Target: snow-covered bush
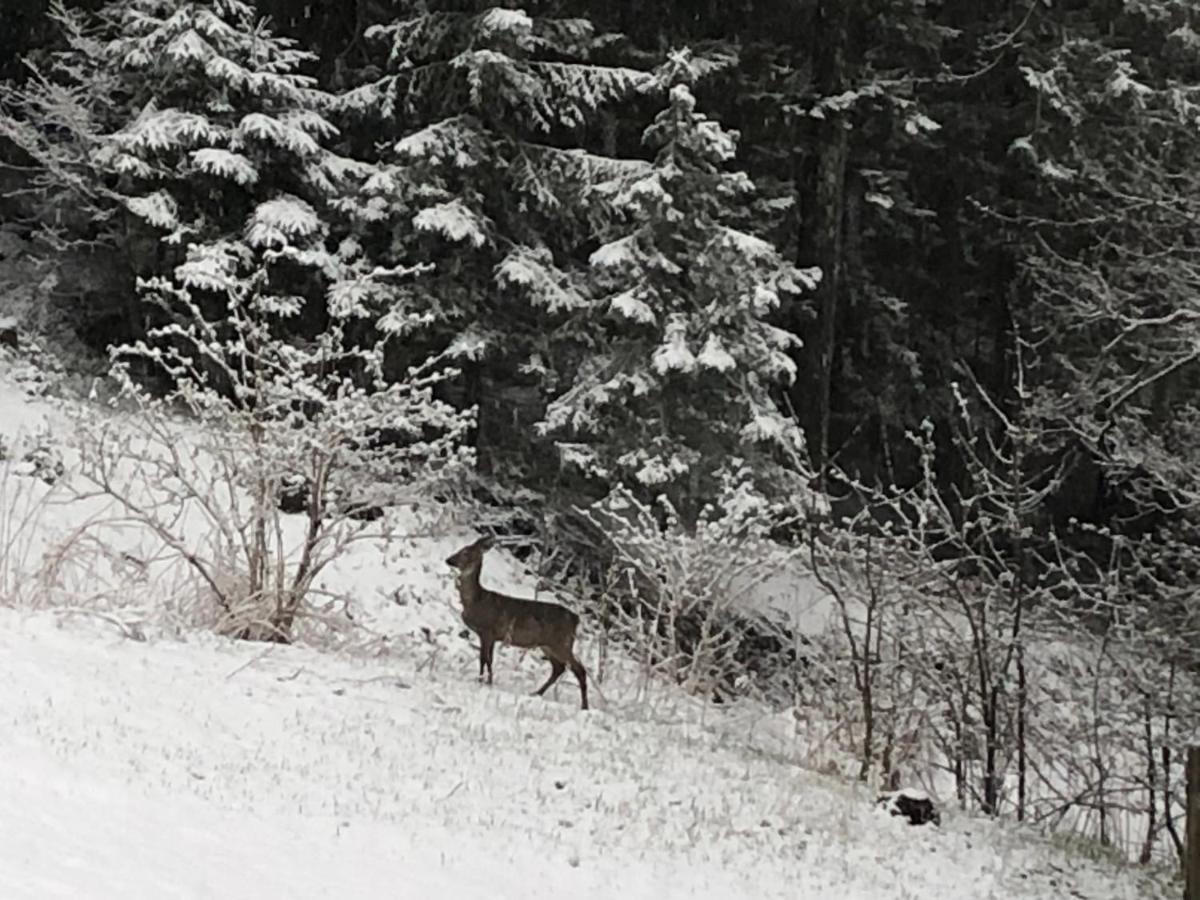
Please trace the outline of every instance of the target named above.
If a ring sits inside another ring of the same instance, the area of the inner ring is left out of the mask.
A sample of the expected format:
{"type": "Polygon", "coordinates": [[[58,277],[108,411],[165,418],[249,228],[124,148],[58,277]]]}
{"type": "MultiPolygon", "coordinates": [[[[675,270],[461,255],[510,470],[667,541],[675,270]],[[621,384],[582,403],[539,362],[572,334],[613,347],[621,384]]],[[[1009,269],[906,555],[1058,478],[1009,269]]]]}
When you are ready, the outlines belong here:
{"type": "Polygon", "coordinates": [[[320,220],[300,201],[271,201],[257,209],[246,229],[247,241],[194,246],[171,278],[152,278],[142,284],[146,299],[157,304],[169,322],[152,329],[146,341],[114,348],[115,373],[133,410],[130,423],[115,419],[81,423],[79,432],[84,476],[118,501],[135,521],[150,528],[168,551],[185,560],[202,581],[219,612],[219,629],[246,638],[289,641],[318,573],[368,527],[359,513],[363,505],[418,500],[436,480],[450,478],[468,457],[459,442],[470,418],[434,398],[434,386],[448,373],[433,360],[390,383],[383,378],[383,342],[360,342],[355,335],[373,319],[370,302],[387,280],[406,273],[377,271],[357,276],[343,259],[319,250],[320,220]],[[275,291],[281,270],[317,259],[326,272],[342,274],[330,282],[325,300],[326,327],[307,340],[280,337],[280,326],[300,313],[305,298],[275,291]],[[308,488],[302,524],[279,511],[281,494],[299,477],[308,488]],[[171,387],[158,397],[130,376],[130,361],[158,369],[171,387]]]}
{"type": "Polygon", "coordinates": [[[902,772],[909,776],[928,756],[939,733],[936,706],[914,673],[934,663],[921,638],[927,572],[897,551],[897,542],[892,535],[875,533],[867,511],[834,529],[825,524],[807,533],[804,554],[808,568],[834,604],[834,622],[829,631],[816,637],[809,650],[813,677],[800,702],[812,728],[825,727],[835,736],[838,748],[857,759],[857,776],[864,781],[876,776],[879,783],[894,788],[902,772]]]}
{"type": "Polygon", "coordinates": [[[749,469],[740,466],[723,473],[718,501],[705,507],[694,527],[687,527],[664,494],[649,504],[627,489],[618,488],[582,514],[604,533],[613,553],[604,607],[598,611],[608,638],[630,647],[642,664],[643,686],[661,676],[702,697],[722,699],[734,696],[767,696],[786,701],[800,674],[793,636],[744,602],[745,596],[776,575],[793,553],[769,540],[770,527],[779,522],[780,510],[765,503],[754,487],[749,469]]]}

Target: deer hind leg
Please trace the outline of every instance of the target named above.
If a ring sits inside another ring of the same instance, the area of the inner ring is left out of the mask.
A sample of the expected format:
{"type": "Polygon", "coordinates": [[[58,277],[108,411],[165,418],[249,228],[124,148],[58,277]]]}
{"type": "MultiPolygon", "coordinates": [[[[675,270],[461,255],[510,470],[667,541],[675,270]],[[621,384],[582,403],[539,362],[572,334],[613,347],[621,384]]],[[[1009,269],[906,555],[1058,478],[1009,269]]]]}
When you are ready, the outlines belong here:
{"type": "Polygon", "coordinates": [[[558,659],[553,657],[547,657],[552,666],[551,673],[547,680],[538,690],[534,692],[534,696],[541,696],[558,680],[565,671],[567,667],[565,663],[558,659]]]}
{"type": "Polygon", "coordinates": [[[585,710],[589,709],[587,687],[587,676],[586,669],[572,653],[569,660],[569,665],[576,679],[580,689],[581,695],[581,709],[585,710]]]}

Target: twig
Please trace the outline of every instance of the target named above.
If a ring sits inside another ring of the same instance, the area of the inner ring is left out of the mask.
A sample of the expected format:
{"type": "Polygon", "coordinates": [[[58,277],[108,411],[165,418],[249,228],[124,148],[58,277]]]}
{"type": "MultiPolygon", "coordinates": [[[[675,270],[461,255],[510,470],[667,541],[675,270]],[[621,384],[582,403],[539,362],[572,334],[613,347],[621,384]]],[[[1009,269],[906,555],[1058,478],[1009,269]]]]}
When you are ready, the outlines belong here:
{"type": "Polygon", "coordinates": [[[263,659],[273,652],[277,645],[272,644],[260,653],[236,668],[227,675],[225,679],[226,681],[230,680],[242,671],[250,667],[263,659]]]}

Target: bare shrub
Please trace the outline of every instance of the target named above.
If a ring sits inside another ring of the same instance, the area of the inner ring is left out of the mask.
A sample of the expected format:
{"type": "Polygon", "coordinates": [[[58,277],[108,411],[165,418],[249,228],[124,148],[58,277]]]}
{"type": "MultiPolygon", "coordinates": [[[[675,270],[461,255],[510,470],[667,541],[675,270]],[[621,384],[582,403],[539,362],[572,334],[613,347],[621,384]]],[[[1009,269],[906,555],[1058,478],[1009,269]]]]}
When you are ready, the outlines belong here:
{"type": "Polygon", "coordinates": [[[254,258],[220,246],[193,247],[174,280],[154,279],[144,284],[147,297],[159,305],[167,323],[151,331],[147,342],[115,349],[114,375],[126,413],[104,417],[81,414],[75,430],[83,477],[98,493],[116,500],[124,516],[152,533],[164,550],[189,566],[212,602],[217,630],[248,640],[290,641],[319,574],[353,542],[372,532],[375,508],[420,498],[440,479],[451,479],[468,456],[459,441],[470,417],[433,398],[433,388],[447,373],[436,359],[410,371],[404,382],[387,383],[382,376],[382,342],[363,343],[351,337],[366,310],[346,303],[322,333],[308,343],[277,338],[274,323],[292,313],[291,300],[270,294],[265,273],[254,268],[254,258]],[[133,361],[159,372],[168,384],[158,397],[130,374],[133,361]],[[193,291],[210,293],[220,285],[226,309],[222,317],[206,315],[193,291]],[[281,513],[281,496],[298,482],[304,487],[299,517],[281,513]],[[378,485],[386,494],[363,493],[378,485]]]}
{"type": "Polygon", "coordinates": [[[601,614],[606,632],[618,634],[642,663],[642,693],[657,679],[666,679],[701,697],[724,699],[755,692],[765,668],[787,665],[797,657],[787,634],[747,600],[794,555],[769,539],[769,531],[779,512],[754,491],[745,470],[728,475],[719,502],[702,510],[694,528],[686,528],[665,496],[647,503],[623,488],[614,490],[603,502],[581,512],[606,538],[613,550],[601,614]],[[745,641],[752,632],[765,637],[758,652],[749,652],[745,641]]]}

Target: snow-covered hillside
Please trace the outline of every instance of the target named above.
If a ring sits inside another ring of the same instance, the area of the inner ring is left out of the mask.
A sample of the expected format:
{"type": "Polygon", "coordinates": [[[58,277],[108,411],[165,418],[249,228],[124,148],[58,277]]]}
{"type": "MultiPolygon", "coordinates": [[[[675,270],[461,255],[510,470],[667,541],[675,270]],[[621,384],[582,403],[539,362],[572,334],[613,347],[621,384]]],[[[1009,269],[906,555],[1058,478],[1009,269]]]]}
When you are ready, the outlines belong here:
{"type": "Polygon", "coordinates": [[[638,721],[609,712],[579,713],[571,690],[560,690],[558,702],[523,696],[519,677],[506,667],[502,684],[491,689],[474,684],[469,660],[419,672],[420,658],[367,661],[336,658],[303,648],[264,648],[209,639],[146,644],[118,638],[106,625],[59,627],[52,617],[9,612],[0,617],[0,699],[4,762],[0,777],[0,896],[18,898],[596,897],[981,898],[1148,898],[1155,894],[1130,873],[1067,856],[1034,838],[987,822],[951,817],[941,830],[912,828],[873,809],[864,793],[774,759],[754,755],[696,723],[638,721]]]}
{"type": "MultiPolygon", "coordinates": [[[[1,573],[15,607],[0,611],[0,896],[4,898],[540,898],[879,898],[1148,900],[1165,892],[1139,871],[1070,853],[1029,832],[948,812],[941,828],[912,828],[874,808],[868,791],[796,765],[805,736],[776,740],[768,754],[753,737],[754,724],[776,722],[766,711],[702,708],[660,690],[649,698],[618,677],[600,684],[594,711],[582,713],[569,676],[544,699],[527,696],[543,675],[544,663],[506,647],[498,652],[495,687],[477,685],[473,649],[460,635],[445,555],[471,533],[453,514],[426,515],[406,539],[365,542],[328,575],[324,587],[349,595],[364,639],[341,650],[238,643],[197,632],[157,628],[146,583],[127,606],[107,579],[119,571],[112,559],[39,591],[10,592],[23,578],[46,572],[41,557],[93,509],[84,501],[41,502],[40,483],[10,466],[0,496],[15,504],[0,514],[10,546],[24,548],[1,573]],[[64,605],[63,588],[90,580],[92,589],[64,605]]],[[[0,395],[10,447],[39,419],[56,429],[54,410],[26,400],[10,385],[0,395]]],[[[485,583],[529,595],[516,562],[496,552],[485,564],[485,583]]],[[[583,660],[595,664],[585,627],[583,660]]]]}

